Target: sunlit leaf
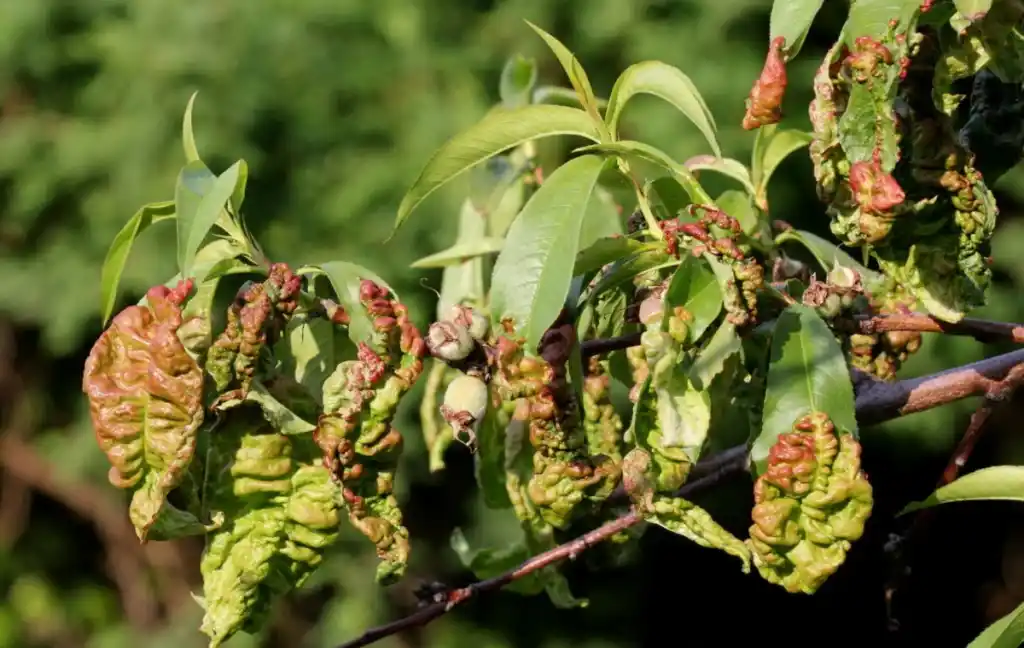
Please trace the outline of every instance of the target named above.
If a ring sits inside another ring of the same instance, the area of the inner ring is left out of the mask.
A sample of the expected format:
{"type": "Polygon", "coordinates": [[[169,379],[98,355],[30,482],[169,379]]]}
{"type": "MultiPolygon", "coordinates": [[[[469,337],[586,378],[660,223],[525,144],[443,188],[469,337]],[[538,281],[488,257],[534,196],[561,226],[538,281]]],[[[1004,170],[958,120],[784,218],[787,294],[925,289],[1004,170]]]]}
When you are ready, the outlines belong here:
{"type": "Polygon", "coordinates": [[[619,236],[601,238],[595,241],[589,246],[580,250],[577,256],[572,275],[581,275],[598,270],[608,264],[624,258],[645,249],[648,245],[634,239],[619,236]]]}
{"type": "Polygon", "coordinates": [[[1024,641],[1024,603],[1021,603],[1012,611],[990,625],[967,646],[967,648],[1018,648],[1024,641]]]}
{"type": "Polygon", "coordinates": [[[823,0],[774,0],[770,18],[770,31],[769,42],[778,37],[784,38],[786,55],[789,60],[795,57],[801,48],[813,21],[823,3],[823,0]]]}
{"type": "Polygon", "coordinates": [[[766,194],[768,185],[772,175],[785,158],[799,149],[808,145],[813,137],[809,133],[793,129],[779,130],[776,124],[771,124],[760,128],[755,141],[752,159],[751,178],[755,189],[754,194],[759,205],[762,209],[766,209],[766,194]]]}
{"type": "Polygon", "coordinates": [[[502,71],[499,86],[499,93],[502,103],[509,108],[516,108],[530,103],[530,96],[537,79],[537,68],[535,60],[516,55],[507,61],[502,71]]]}
{"type": "Polygon", "coordinates": [[[179,269],[184,277],[190,276],[192,263],[199,248],[210,231],[217,222],[238,186],[242,169],[247,166],[243,160],[239,160],[218,177],[205,195],[201,198],[193,212],[182,211],[180,204],[177,217],[178,235],[178,251],[179,269]]]}
{"type": "Polygon", "coordinates": [[[960,477],[952,482],[939,488],[923,501],[911,503],[902,510],[900,515],[926,508],[930,508],[944,503],[984,500],[1001,500],[1024,501],[1024,466],[1002,465],[980,469],[960,477]]]}
{"type": "Polygon", "coordinates": [[[493,237],[483,237],[475,240],[457,243],[444,250],[422,258],[412,263],[410,267],[419,269],[447,267],[459,264],[477,257],[500,252],[504,244],[504,239],[493,237]]]}
{"type": "Polygon", "coordinates": [[[360,282],[365,279],[370,280],[394,292],[379,275],[357,264],[345,261],[332,261],[316,266],[307,266],[299,269],[298,274],[325,275],[331,283],[340,305],[344,307],[350,318],[349,329],[349,338],[356,343],[369,341],[373,331],[372,321],[359,300],[360,282]]]}
{"type": "Polygon", "coordinates": [[[509,316],[519,333],[525,337],[529,348],[535,349],[540,337],[562,309],[570,284],[582,226],[590,201],[594,199],[598,179],[607,162],[598,156],[580,156],[557,168],[526,204],[510,229],[504,247],[495,264],[491,288],[491,316],[496,323],[509,316]]]}
{"type": "Polygon", "coordinates": [[[717,138],[717,129],[713,116],[697,88],[690,78],[678,68],[659,61],[644,61],[630,66],[618,78],[609,97],[609,105],[607,113],[607,122],[612,132],[617,132],[617,126],[624,107],[631,98],[639,94],[649,94],[660,98],[672,105],[697,126],[709,144],[715,156],[721,157],[721,151],[717,138]]]}
{"type": "Polygon", "coordinates": [[[676,270],[672,277],[664,297],[667,313],[678,306],[683,308],[693,317],[689,324],[691,340],[698,340],[719,315],[723,304],[721,293],[717,279],[701,260],[692,256],[687,256],[676,270]]]}
{"type": "Polygon", "coordinates": [[[690,159],[685,162],[685,166],[692,171],[696,172],[703,171],[712,171],[722,174],[739,182],[752,196],[755,190],[752,182],[750,173],[746,167],[738,161],[730,158],[717,158],[712,156],[702,155],[690,159]]]}
{"type": "Polygon", "coordinates": [[[794,229],[789,229],[778,234],[775,239],[776,246],[788,241],[800,243],[814,256],[821,266],[824,272],[830,271],[836,263],[844,267],[853,269],[859,273],[865,286],[871,285],[881,280],[882,276],[878,273],[865,267],[836,245],[810,232],[794,229]]]}
{"type": "Polygon", "coordinates": [[[579,109],[550,105],[528,105],[520,108],[493,110],[478,123],[452,138],[435,152],[404,197],[399,207],[394,229],[400,227],[418,205],[438,188],[466,171],[505,150],[534,139],[557,135],[576,135],[596,142],[600,140],[599,133],[591,117],[579,109]]]}
{"type": "Polygon", "coordinates": [[[970,22],[976,22],[982,19],[991,9],[993,4],[993,0],[954,0],[954,5],[958,13],[970,22]]]}
{"type": "Polygon", "coordinates": [[[192,120],[194,105],[198,90],[190,96],[185,110],[182,127],[182,139],[185,158],[187,163],[201,161],[195,140],[194,135],[192,120]]]}
{"type": "Polygon", "coordinates": [[[674,161],[670,156],[657,148],[642,142],[623,140],[615,142],[603,143],[585,146],[576,150],[581,153],[593,153],[598,152],[643,160],[663,169],[685,189],[695,204],[711,204],[712,200],[687,167],[674,161]]]}
{"type": "Polygon", "coordinates": [[[585,111],[591,115],[599,132],[604,130],[605,126],[601,119],[595,94],[585,71],[581,64],[567,47],[556,38],[530,21],[525,22],[540,36],[555,55],[565,72],[578,96],[585,111]]]}
{"type": "Polygon", "coordinates": [[[175,217],[175,205],[173,201],[165,201],[144,206],[125,224],[112,241],[104,260],[101,272],[101,303],[102,323],[104,327],[110,319],[116,304],[118,286],[126,263],[136,238],[153,223],[175,217]]]}

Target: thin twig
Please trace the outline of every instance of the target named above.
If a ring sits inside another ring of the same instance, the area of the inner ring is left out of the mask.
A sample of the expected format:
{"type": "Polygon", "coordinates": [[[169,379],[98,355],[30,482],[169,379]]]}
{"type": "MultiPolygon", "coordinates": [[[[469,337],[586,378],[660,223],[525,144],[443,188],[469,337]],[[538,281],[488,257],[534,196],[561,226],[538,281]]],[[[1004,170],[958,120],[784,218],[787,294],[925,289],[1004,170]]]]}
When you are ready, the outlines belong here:
{"type": "MultiPolygon", "coordinates": [[[[962,399],[979,393],[990,394],[994,384],[1004,380],[1011,373],[1024,375],[1024,350],[1019,350],[929,376],[892,383],[859,380],[856,407],[858,423],[862,425],[874,424],[962,399]]],[[[533,557],[515,569],[498,576],[452,591],[442,600],[422,608],[410,615],[367,631],[354,640],[342,644],[337,648],[360,648],[402,631],[423,626],[477,595],[497,590],[522,577],[568,558],[574,558],[582,551],[643,520],[634,510],[576,539],[533,557]]],[[[692,496],[746,470],[749,465],[745,444],[727,450],[697,464],[693,473],[703,475],[684,486],[678,493],[683,497],[692,496]]]]}
{"type": "Polygon", "coordinates": [[[971,318],[965,318],[955,323],[945,322],[926,314],[915,313],[905,314],[869,315],[856,317],[854,323],[858,332],[866,334],[903,331],[930,332],[971,336],[982,342],[1003,341],[1011,341],[1015,343],[1024,343],[1024,325],[971,318]]]}
{"type": "Polygon", "coordinates": [[[596,355],[629,348],[640,344],[641,334],[640,332],[613,337],[588,340],[581,343],[581,354],[584,359],[596,355]]]}

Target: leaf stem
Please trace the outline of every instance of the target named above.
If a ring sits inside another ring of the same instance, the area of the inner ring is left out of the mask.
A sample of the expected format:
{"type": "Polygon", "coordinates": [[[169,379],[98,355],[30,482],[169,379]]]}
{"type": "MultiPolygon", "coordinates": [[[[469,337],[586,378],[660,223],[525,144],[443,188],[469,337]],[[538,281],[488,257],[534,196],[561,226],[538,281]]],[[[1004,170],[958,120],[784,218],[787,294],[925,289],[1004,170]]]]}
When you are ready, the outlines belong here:
{"type": "MultiPolygon", "coordinates": [[[[999,399],[1007,397],[1005,386],[1012,378],[1014,386],[1024,381],[1024,350],[1018,350],[925,377],[891,383],[867,380],[858,380],[856,406],[858,422],[864,425],[879,423],[908,414],[940,406],[977,394],[998,394],[999,399]]],[[[583,551],[642,521],[641,515],[632,510],[626,514],[593,530],[582,536],[531,558],[516,568],[496,577],[474,583],[452,591],[437,602],[428,605],[405,617],[369,630],[337,648],[358,648],[370,645],[384,638],[415,627],[421,627],[475,596],[497,590],[520,578],[565,559],[573,559],[583,551]]],[[[749,459],[745,444],[726,450],[697,464],[693,473],[701,475],[679,490],[680,497],[691,497],[749,469],[749,459]]]]}

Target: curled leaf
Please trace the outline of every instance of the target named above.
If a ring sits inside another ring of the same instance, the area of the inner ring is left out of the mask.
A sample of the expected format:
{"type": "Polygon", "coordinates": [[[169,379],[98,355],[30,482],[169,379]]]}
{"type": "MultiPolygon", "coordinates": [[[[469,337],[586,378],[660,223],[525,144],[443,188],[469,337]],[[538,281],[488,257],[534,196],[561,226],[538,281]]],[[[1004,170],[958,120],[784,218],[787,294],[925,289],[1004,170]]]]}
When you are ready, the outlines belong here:
{"type": "Polygon", "coordinates": [[[197,431],[203,420],[203,374],[176,334],[182,322],[181,306],[192,290],[192,280],[185,280],[172,290],[160,285],[147,292],[148,306],[130,306],[116,316],[94,345],[86,361],[82,389],[87,394],[97,441],[112,464],[108,477],[113,486],[133,490],[130,517],[140,538],[144,540],[165,506],[165,498],[181,481],[195,451],[197,431]]]}
{"type": "Polygon", "coordinates": [[[788,434],[781,434],[769,453],[767,470],[758,479],[754,487],[755,505],[748,543],[753,552],[754,563],[763,578],[792,592],[814,593],[843,562],[852,543],[861,537],[873,503],[871,486],[860,467],[860,445],[849,432],[836,429],[826,413],[814,412],[799,419],[788,434]]]}
{"type": "Polygon", "coordinates": [[[752,88],[746,102],[746,111],[742,124],[744,129],[749,130],[779,122],[782,116],[781,107],[787,83],[787,77],[784,56],[785,39],[780,36],[771,41],[766,60],[760,76],[752,88]]]}

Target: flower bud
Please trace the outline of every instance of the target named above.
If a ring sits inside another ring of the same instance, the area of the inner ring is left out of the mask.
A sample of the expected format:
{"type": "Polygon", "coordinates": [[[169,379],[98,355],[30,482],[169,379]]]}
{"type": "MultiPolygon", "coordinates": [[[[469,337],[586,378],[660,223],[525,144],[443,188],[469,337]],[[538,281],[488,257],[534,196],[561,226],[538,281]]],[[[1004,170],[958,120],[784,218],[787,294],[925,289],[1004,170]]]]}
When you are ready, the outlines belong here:
{"type": "Polygon", "coordinates": [[[473,350],[475,343],[467,327],[448,321],[442,321],[431,324],[428,330],[426,342],[431,355],[447,362],[453,362],[465,359],[473,350]]]}
{"type": "Polygon", "coordinates": [[[489,395],[486,383],[478,378],[461,374],[452,381],[447,388],[440,412],[445,421],[453,428],[455,438],[472,449],[475,445],[477,427],[484,416],[487,408],[489,395]]]}

